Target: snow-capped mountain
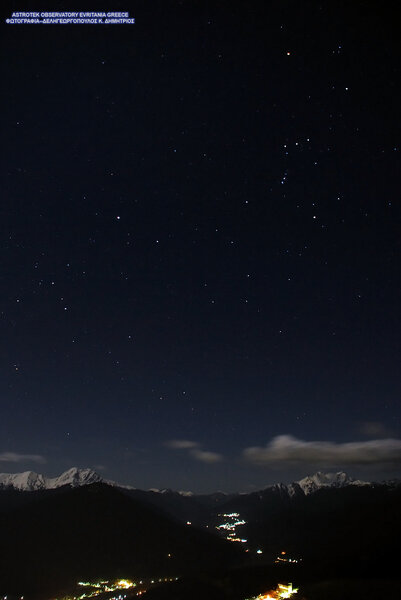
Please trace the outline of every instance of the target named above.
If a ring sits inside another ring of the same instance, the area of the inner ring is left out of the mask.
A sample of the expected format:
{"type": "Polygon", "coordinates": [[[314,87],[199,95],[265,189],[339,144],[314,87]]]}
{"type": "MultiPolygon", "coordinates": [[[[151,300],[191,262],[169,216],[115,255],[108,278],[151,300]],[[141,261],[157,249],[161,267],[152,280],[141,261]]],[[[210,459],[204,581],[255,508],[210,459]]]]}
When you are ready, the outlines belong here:
{"type": "Polygon", "coordinates": [[[371,483],[359,480],[356,480],[349,476],[345,472],[329,473],[318,472],[311,476],[308,476],[300,480],[296,483],[302,490],[305,495],[307,495],[323,488],[339,488],[351,485],[356,486],[362,486],[371,485],[371,483]]]}
{"type": "Polygon", "coordinates": [[[193,492],[189,491],[182,490],[178,491],[175,491],[169,488],[160,489],[156,488],[149,488],[147,491],[159,494],[177,494],[181,496],[187,497],[191,497],[194,495],[193,492]]]}
{"type": "Polygon", "coordinates": [[[354,479],[344,472],[328,473],[317,472],[313,475],[308,476],[298,481],[288,484],[279,483],[269,486],[257,493],[264,495],[264,493],[274,493],[284,497],[288,496],[292,498],[304,495],[309,495],[323,488],[341,488],[349,486],[369,486],[373,485],[372,483],[354,479]]]}
{"type": "Polygon", "coordinates": [[[103,481],[101,477],[94,471],[90,469],[79,469],[74,467],[62,473],[60,476],[53,478],[48,478],[40,474],[30,471],[14,474],[0,473],[0,488],[12,488],[23,491],[30,491],[50,489],[54,489],[63,486],[68,485],[72,487],[76,487],[93,483],[103,481]]]}
{"type": "MultiPolygon", "coordinates": [[[[90,469],[79,469],[74,466],[57,477],[52,478],[30,471],[14,474],[0,473],[0,489],[11,488],[24,491],[46,490],[58,488],[64,486],[76,487],[101,482],[116,487],[135,490],[132,486],[124,486],[110,480],[103,479],[99,474],[90,469]]],[[[269,486],[260,492],[275,492],[283,496],[287,495],[291,497],[311,494],[323,488],[340,488],[348,486],[368,486],[372,483],[353,479],[344,472],[330,473],[317,472],[298,481],[287,485],[280,483],[269,486]]],[[[200,496],[187,491],[172,492],[173,490],[152,488],[149,492],[157,493],[161,495],[167,495],[176,494],[185,498],[196,497],[200,496]]],[[[219,492],[214,494],[202,494],[202,498],[210,498],[219,503],[237,494],[226,494],[219,492]]],[[[248,494],[238,494],[243,497],[248,494]]]]}

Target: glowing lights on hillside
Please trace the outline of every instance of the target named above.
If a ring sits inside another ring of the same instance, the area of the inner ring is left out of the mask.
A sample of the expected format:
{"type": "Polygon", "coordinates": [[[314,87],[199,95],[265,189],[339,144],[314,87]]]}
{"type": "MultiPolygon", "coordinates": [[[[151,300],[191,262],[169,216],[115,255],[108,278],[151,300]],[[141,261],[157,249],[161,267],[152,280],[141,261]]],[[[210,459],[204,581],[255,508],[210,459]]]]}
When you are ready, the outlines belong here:
{"type": "MultiPolygon", "coordinates": [[[[178,577],[163,577],[165,578],[149,579],[134,581],[125,578],[112,581],[102,580],[90,582],[84,581],[79,581],[77,584],[78,588],[86,588],[83,593],[73,594],[68,596],[64,596],[62,600],[84,600],[88,598],[93,598],[105,594],[109,594],[113,592],[120,592],[123,590],[132,590],[129,597],[133,599],[133,595],[138,596],[145,594],[150,585],[158,583],[165,583],[179,580],[178,577]]],[[[115,596],[107,595],[108,600],[124,600],[128,595],[120,593],[115,596]]]]}
{"type": "Polygon", "coordinates": [[[286,552],[282,551],[279,556],[276,557],[275,562],[276,564],[283,563],[298,563],[303,560],[300,558],[292,558],[288,557],[286,552]]]}
{"type": "Polygon", "coordinates": [[[258,596],[247,600],[282,600],[290,598],[297,593],[298,589],[297,588],[293,588],[291,583],[287,584],[278,584],[277,588],[266,593],[258,595],[258,596]]]}
{"type": "MultiPolygon", "coordinates": [[[[221,517],[222,521],[220,524],[215,527],[219,532],[223,534],[226,540],[233,542],[238,542],[244,544],[248,542],[247,538],[241,536],[238,531],[238,528],[246,525],[246,521],[240,517],[240,513],[236,512],[232,512],[230,513],[219,513],[218,517],[221,517]]],[[[262,554],[264,550],[257,549],[255,554],[262,554]]],[[[250,552],[249,548],[245,548],[245,552],[250,552]]],[[[255,552],[255,548],[250,551],[255,552]]]]}
{"type": "Polygon", "coordinates": [[[116,584],[115,584],[117,588],[124,589],[128,589],[136,586],[136,583],[134,583],[131,581],[124,579],[117,581],[116,584]]]}
{"type": "Polygon", "coordinates": [[[236,512],[230,513],[222,513],[218,515],[223,518],[223,522],[215,527],[219,532],[227,532],[225,537],[228,541],[245,543],[247,540],[239,536],[236,528],[246,524],[246,521],[240,518],[240,514],[236,512]]]}

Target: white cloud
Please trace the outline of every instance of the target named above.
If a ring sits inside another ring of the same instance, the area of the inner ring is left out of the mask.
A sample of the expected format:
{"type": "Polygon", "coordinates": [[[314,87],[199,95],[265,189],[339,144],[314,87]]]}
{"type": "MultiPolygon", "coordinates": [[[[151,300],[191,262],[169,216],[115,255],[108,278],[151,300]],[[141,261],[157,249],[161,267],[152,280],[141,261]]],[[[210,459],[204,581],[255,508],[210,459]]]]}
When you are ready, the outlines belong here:
{"type": "Polygon", "coordinates": [[[188,449],[195,448],[199,447],[200,444],[196,442],[188,440],[171,440],[167,442],[166,441],[166,446],[176,449],[188,449]]]}
{"type": "Polygon", "coordinates": [[[283,463],[303,463],[333,465],[355,465],[389,463],[401,463],[401,440],[395,439],[377,439],[369,441],[340,443],[319,441],[306,442],[289,435],[281,435],[276,437],[265,447],[248,447],[242,452],[245,459],[254,463],[264,465],[283,463]]]}
{"type": "Polygon", "coordinates": [[[196,460],[202,462],[211,464],[219,462],[223,460],[223,456],[218,453],[205,450],[201,449],[201,444],[197,442],[188,440],[169,440],[165,445],[170,448],[182,450],[187,450],[190,456],[196,460]]]}
{"type": "Polygon", "coordinates": [[[0,454],[0,462],[8,462],[12,463],[27,462],[46,463],[46,458],[40,455],[30,454],[20,454],[12,452],[4,452],[0,454]]]}
{"type": "Polygon", "coordinates": [[[222,455],[214,452],[202,450],[198,448],[197,449],[193,449],[190,451],[190,455],[194,457],[196,460],[207,463],[216,463],[222,461],[223,458],[222,455]]]}

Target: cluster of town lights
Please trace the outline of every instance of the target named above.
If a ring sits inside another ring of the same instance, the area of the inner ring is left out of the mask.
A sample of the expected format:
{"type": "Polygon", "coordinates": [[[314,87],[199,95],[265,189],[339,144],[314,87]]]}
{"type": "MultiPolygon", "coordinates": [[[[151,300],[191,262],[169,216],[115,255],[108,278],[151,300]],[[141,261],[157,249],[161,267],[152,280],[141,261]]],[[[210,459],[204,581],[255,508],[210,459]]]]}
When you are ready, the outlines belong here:
{"type": "MultiPolygon", "coordinates": [[[[92,598],[104,593],[117,592],[124,590],[132,590],[138,586],[141,588],[136,592],[136,596],[140,596],[145,593],[148,586],[153,584],[176,581],[179,577],[167,577],[148,580],[142,580],[135,582],[128,579],[119,579],[113,582],[102,580],[94,582],[80,581],[76,584],[81,588],[87,588],[84,593],[79,593],[76,595],[66,596],[61,600],[84,600],[88,598],[92,598]]],[[[116,596],[108,596],[109,600],[123,600],[127,595],[120,595],[116,596]]]]}
{"type": "MultiPolygon", "coordinates": [[[[138,584],[126,579],[121,579],[111,584],[107,581],[101,581],[93,583],[89,582],[78,582],[79,587],[80,586],[98,588],[98,589],[105,588],[101,591],[113,591],[117,589],[129,589],[136,586],[138,584]]],[[[138,583],[142,584],[142,581],[138,583]]]]}
{"type": "Polygon", "coordinates": [[[303,559],[297,558],[291,558],[287,556],[285,551],[282,551],[280,555],[276,557],[275,562],[276,564],[283,563],[297,563],[301,561],[303,559]]]}
{"type": "Polygon", "coordinates": [[[223,530],[227,532],[225,537],[229,541],[246,543],[247,540],[238,536],[236,532],[236,527],[246,524],[245,520],[241,519],[239,513],[234,512],[232,513],[224,513],[218,515],[224,518],[224,522],[217,526],[216,525],[216,529],[220,531],[223,530]]]}
{"type": "Polygon", "coordinates": [[[297,593],[298,589],[297,588],[293,588],[291,582],[287,585],[283,584],[278,584],[277,588],[266,593],[265,594],[261,594],[256,597],[248,600],[282,600],[290,598],[297,593]]]}

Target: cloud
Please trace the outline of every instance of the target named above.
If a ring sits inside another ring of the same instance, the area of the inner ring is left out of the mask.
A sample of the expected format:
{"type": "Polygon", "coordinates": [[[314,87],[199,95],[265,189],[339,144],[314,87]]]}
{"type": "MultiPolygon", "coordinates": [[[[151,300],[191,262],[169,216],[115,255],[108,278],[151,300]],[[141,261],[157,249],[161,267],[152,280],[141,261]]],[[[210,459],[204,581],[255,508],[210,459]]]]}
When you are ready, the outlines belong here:
{"type": "Polygon", "coordinates": [[[368,437],[375,438],[387,438],[391,437],[392,433],[383,423],[376,421],[368,421],[366,422],[362,422],[359,427],[360,433],[368,437]]]}
{"type": "Polygon", "coordinates": [[[0,462],[8,462],[12,463],[27,462],[46,463],[46,458],[40,455],[30,454],[20,454],[12,452],[4,452],[0,454],[0,462]]]}
{"type": "Polygon", "coordinates": [[[215,463],[219,462],[223,460],[223,456],[221,454],[209,451],[202,450],[198,448],[190,450],[190,455],[199,461],[211,464],[211,463],[215,463]]]}
{"type": "Polygon", "coordinates": [[[318,441],[307,442],[296,438],[290,435],[281,435],[276,437],[265,447],[248,447],[243,452],[244,458],[250,462],[262,465],[271,465],[283,463],[299,464],[303,463],[324,464],[328,466],[351,465],[368,465],[384,463],[401,463],[401,440],[395,439],[377,439],[369,441],[341,443],[318,441]]]}
{"type": "Polygon", "coordinates": [[[176,449],[186,449],[197,448],[201,445],[200,444],[196,442],[188,440],[171,440],[167,442],[166,441],[166,446],[176,449]]]}
{"type": "Polygon", "coordinates": [[[182,450],[187,450],[189,455],[196,460],[202,462],[211,464],[219,462],[223,460],[223,456],[219,453],[203,450],[198,442],[187,440],[169,440],[165,445],[170,448],[182,450]]]}

